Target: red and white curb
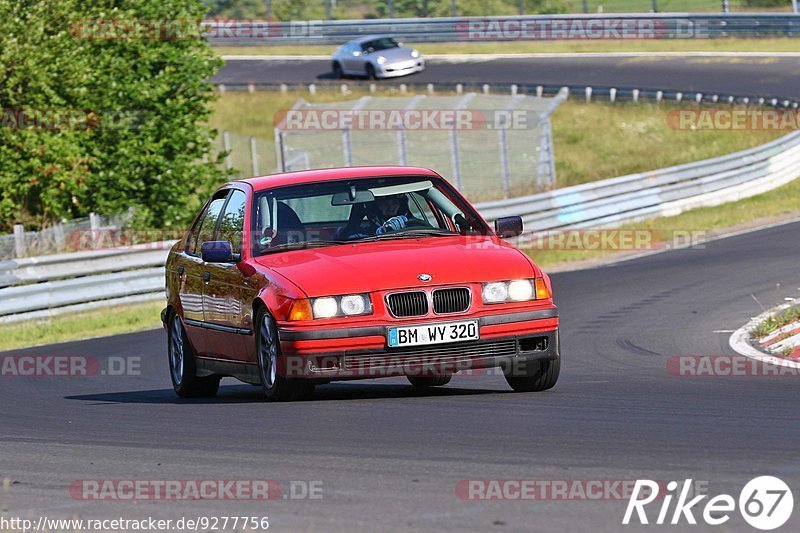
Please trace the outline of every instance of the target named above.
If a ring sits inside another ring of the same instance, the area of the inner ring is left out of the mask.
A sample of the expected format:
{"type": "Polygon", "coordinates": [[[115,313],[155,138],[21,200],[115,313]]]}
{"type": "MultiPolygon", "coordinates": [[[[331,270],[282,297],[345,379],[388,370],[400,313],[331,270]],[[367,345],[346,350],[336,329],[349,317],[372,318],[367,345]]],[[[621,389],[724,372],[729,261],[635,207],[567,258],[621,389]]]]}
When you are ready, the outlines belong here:
{"type": "Polygon", "coordinates": [[[730,347],[739,354],[768,364],[800,369],[800,325],[800,321],[782,327],[772,333],[759,342],[767,348],[760,349],[753,345],[750,332],[759,324],[774,314],[800,304],[800,299],[798,299],[769,310],[756,317],[733,333],[729,340],[730,347]],[[793,352],[787,356],[777,356],[766,351],[782,352],[787,347],[793,347],[793,352]]]}

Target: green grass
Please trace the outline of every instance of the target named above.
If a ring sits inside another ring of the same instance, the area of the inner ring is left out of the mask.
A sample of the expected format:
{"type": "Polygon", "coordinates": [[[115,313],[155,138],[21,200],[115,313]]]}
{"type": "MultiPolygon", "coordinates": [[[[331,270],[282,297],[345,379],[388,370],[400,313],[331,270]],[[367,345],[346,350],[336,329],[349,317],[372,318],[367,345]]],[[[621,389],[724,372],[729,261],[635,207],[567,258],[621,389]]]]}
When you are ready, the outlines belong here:
{"type": "Polygon", "coordinates": [[[56,316],[50,318],[16,324],[0,324],[0,352],[36,345],[58,343],[94,337],[114,335],[158,327],[161,325],[160,312],[165,306],[164,302],[158,301],[113,307],[72,314],[56,316]]]}
{"type": "MultiPolygon", "coordinates": [[[[405,43],[418,49],[423,55],[430,54],[554,53],[617,52],[800,52],[800,40],[787,38],[763,38],[761,39],[689,39],[643,40],[557,41],[472,42],[444,43],[405,43]]],[[[277,46],[215,46],[214,50],[219,55],[331,55],[337,47],[317,45],[299,46],[275,45],[277,46]]]]}
{"type": "Polygon", "coordinates": [[[770,316],[765,320],[757,325],[751,332],[754,337],[759,338],[765,337],[774,331],[789,324],[800,320],[800,307],[792,307],[770,316]]]}

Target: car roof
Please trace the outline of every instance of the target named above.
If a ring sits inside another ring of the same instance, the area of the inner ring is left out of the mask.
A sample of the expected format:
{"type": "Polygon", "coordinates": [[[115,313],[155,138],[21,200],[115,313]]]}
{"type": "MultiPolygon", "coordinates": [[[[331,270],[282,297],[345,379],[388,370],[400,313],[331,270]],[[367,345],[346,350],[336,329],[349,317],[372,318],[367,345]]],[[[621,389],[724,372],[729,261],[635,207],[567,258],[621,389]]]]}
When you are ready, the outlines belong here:
{"type": "Polygon", "coordinates": [[[377,177],[400,176],[411,176],[440,177],[437,173],[429,169],[420,167],[400,166],[363,166],[359,167],[350,167],[304,170],[267,175],[238,180],[232,183],[246,183],[250,185],[257,191],[289,185],[294,185],[323,182],[344,179],[364,179],[377,177]]]}

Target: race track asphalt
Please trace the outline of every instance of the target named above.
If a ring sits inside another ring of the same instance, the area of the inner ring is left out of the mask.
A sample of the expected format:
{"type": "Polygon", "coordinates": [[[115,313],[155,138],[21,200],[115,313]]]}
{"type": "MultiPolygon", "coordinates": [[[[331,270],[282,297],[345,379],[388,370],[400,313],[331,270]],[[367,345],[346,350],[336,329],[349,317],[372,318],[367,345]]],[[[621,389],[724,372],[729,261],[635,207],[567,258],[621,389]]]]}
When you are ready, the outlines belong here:
{"type": "MultiPolygon", "coordinates": [[[[29,354],[141,358],[141,375],[56,378],[1,377],[0,476],[14,480],[2,504],[15,516],[128,518],[233,515],[268,516],[275,531],[566,531],[577,532],[654,530],[620,525],[627,501],[463,501],[455,491],[458,481],[477,479],[597,480],[700,480],[711,494],[737,494],[748,480],[759,475],[776,475],[800,492],[800,469],[797,377],[687,377],[668,372],[668,362],[679,356],[731,354],[726,333],[787,296],[797,296],[800,285],[800,221],[710,242],[700,247],[665,252],[594,269],[556,274],[552,278],[562,323],[563,376],[555,389],[546,393],[512,394],[500,375],[458,376],[443,389],[419,393],[401,379],[332,384],[320,387],[313,401],[277,404],[263,403],[258,389],[226,379],[217,399],[181,401],[172,392],[167,370],[165,334],[160,330],[15,351],[1,356],[29,354]],[[322,482],[322,500],[172,502],[84,501],[70,496],[69,485],[81,479],[255,479],[322,482]]],[[[663,528],[672,531],[749,531],[741,516],[736,514],[720,529],[685,524],[663,528]]],[[[800,514],[796,511],[784,531],[799,530],[800,514]]]]}
{"type": "MultiPolygon", "coordinates": [[[[407,77],[377,81],[381,84],[396,85],[402,83],[480,83],[622,87],[676,91],[718,93],[726,95],[800,99],[800,57],[673,57],[643,57],[563,57],[455,60],[433,59],[428,61],[426,71],[407,77]]],[[[247,60],[227,61],[212,81],[229,85],[255,83],[309,83],[332,82],[330,60],[292,60],[247,60]]],[[[346,82],[363,84],[367,81],[354,79],[346,82]]]]}

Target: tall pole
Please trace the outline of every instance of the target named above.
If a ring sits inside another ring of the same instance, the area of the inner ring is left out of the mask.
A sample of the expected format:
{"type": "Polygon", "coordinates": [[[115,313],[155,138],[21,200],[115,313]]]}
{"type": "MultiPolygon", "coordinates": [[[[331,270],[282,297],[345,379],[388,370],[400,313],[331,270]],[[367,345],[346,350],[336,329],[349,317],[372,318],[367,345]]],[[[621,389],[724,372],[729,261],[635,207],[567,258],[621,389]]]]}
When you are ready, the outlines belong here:
{"type": "Polygon", "coordinates": [[[271,18],[272,8],[272,1],[270,0],[266,0],[266,18],[269,19],[271,18]]]}
{"type": "Polygon", "coordinates": [[[586,14],[588,14],[588,0],[583,0],[583,12],[586,14]]]}
{"type": "Polygon", "coordinates": [[[730,11],[729,0],[723,0],[722,4],[723,13],[729,13],[730,11]]]}
{"type": "Polygon", "coordinates": [[[793,12],[796,13],[800,12],[798,8],[798,0],[792,0],[792,4],[793,12]]]}
{"type": "Polygon", "coordinates": [[[657,0],[652,0],[652,8],[653,12],[657,13],[658,11],[658,7],[657,0]]]}
{"type": "Polygon", "coordinates": [[[457,16],[457,5],[456,0],[452,0],[452,16],[455,17],[457,16]]]}
{"type": "Polygon", "coordinates": [[[389,18],[393,18],[394,16],[394,11],[393,4],[392,0],[387,0],[387,10],[389,18]]]}

